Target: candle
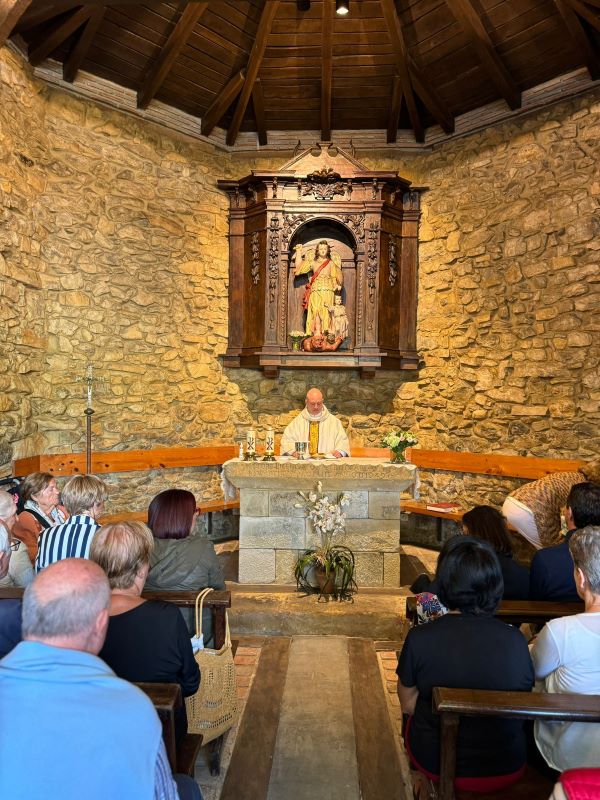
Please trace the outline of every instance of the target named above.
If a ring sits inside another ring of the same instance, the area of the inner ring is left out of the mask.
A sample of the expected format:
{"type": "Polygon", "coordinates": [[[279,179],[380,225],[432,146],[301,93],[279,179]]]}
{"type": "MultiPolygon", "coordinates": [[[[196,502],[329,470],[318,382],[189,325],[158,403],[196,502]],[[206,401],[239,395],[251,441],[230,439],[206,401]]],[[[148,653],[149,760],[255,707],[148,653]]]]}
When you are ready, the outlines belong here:
{"type": "Polygon", "coordinates": [[[248,452],[255,452],[256,432],[252,429],[247,431],[246,441],[247,447],[248,452]]]}
{"type": "Polygon", "coordinates": [[[88,408],[91,408],[92,402],[92,379],[93,381],[92,372],[92,365],[90,364],[87,368],[87,404],[88,408]]]}
{"type": "Polygon", "coordinates": [[[274,429],[269,428],[266,433],[266,453],[270,454],[274,452],[274,429]]]}

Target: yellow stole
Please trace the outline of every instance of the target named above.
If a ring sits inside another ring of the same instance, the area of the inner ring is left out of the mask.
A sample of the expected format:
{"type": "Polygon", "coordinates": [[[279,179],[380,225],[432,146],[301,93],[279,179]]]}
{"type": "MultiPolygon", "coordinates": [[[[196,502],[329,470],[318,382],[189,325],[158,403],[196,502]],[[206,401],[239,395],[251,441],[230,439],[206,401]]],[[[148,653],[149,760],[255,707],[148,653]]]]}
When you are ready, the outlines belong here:
{"type": "Polygon", "coordinates": [[[312,457],[318,453],[319,433],[319,422],[309,421],[309,453],[312,457]]]}

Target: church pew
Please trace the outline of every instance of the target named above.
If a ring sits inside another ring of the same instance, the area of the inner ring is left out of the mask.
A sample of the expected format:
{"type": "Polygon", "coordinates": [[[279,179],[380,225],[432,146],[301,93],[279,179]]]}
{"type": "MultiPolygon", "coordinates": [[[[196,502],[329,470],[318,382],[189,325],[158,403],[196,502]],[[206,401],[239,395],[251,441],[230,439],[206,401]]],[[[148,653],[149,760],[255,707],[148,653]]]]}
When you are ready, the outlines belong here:
{"type": "MultiPolygon", "coordinates": [[[[435,687],[433,691],[433,708],[441,716],[441,770],[438,796],[439,800],[455,800],[454,781],[456,762],[456,745],[460,716],[493,716],[507,718],[567,722],[575,721],[596,723],[600,722],[600,695],[551,694],[532,692],[511,692],[465,689],[455,689],[435,687]]],[[[494,797],[504,796],[508,800],[517,796],[535,800],[548,797],[552,785],[547,779],[528,768],[525,777],[518,783],[502,792],[495,793],[494,797]]]]}
{"type": "MultiPolygon", "coordinates": [[[[502,600],[494,615],[509,624],[519,625],[525,623],[542,625],[555,618],[584,612],[584,606],[582,602],[566,602],[523,600],[502,600]]],[[[417,612],[416,608],[417,602],[415,596],[407,596],[406,601],[406,618],[413,627],[417,624],[417,612]]]]}

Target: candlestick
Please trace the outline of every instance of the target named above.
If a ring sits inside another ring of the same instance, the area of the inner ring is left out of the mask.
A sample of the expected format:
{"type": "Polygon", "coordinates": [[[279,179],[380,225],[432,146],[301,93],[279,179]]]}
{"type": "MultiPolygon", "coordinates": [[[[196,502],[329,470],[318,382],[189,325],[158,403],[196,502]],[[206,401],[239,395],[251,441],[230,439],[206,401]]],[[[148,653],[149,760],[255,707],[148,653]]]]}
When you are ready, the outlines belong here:
{"type": "Polygon", "coordinates": [[[274,452],[274,430],[271,428],[269,428],[266,433],[265,450],[263,461],[275,461],[274,452]]]}
{"type": "Polygon", "coordinates": [[[92,407],[92,396],[93,374],[93,368],[92,364],[88,364],[86,373],[87,391],[87,407],[90,408],[92,407]]]}

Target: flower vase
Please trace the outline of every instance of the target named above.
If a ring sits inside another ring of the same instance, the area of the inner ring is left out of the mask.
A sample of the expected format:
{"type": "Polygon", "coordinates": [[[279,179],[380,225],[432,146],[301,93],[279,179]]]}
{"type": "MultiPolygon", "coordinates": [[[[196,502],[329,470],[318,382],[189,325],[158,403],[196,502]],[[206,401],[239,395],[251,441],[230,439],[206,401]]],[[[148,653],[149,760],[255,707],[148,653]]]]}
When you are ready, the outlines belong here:
{"type": "Polygon", "coordinates": [[[407,460],[405,454],[405,448],[398,448],[394,449],[390,449],[390,463],[399,464],[406,463],[407,460]]]}
{"type": "Polygon", "coordinates": [[[335,572],[331,570],[328,577],[324,568],[315,568],[314,575],[318,585],[321,595],[325,594],[332,595],[335,591],[335,572]]]}

